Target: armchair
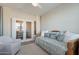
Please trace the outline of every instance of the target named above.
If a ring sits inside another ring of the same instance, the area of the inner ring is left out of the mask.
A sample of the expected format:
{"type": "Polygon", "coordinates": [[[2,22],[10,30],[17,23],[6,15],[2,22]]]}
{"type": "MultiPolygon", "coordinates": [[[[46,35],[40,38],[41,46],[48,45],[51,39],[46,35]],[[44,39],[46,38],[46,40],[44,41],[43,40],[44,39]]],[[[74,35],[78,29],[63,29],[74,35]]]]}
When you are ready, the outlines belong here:
{"type": "Polygon", "coordinates": [[[7,54],[9,55],[13,55],[17,53],[20,49],[21,45],[21,40],[19,39],[13,39],[9,37],[3,36],[1,36],[0,39],[0,55],[7,55],[7,54]]]}

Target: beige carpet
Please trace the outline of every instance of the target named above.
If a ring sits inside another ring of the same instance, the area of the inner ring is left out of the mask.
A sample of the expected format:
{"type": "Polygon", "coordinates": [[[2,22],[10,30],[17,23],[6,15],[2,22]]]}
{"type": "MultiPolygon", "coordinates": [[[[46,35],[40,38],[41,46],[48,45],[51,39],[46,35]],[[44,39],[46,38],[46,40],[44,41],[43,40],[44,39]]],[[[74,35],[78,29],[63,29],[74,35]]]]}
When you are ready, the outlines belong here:
{"type": "Polygon", "coordinates": [[[21,50],[19,51],[17,55],[49,55],[47,53],[34,43],[30,43],[32,44],[29,44],[21,46],[21,50]]]}

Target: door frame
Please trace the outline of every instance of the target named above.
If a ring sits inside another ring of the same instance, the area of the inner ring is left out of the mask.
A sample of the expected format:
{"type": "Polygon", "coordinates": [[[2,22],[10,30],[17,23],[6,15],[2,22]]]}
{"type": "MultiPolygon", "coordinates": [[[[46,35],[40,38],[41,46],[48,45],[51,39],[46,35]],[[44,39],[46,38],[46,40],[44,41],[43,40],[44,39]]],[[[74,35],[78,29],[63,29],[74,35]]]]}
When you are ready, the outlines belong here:
{"type": "Polygon", "coordinates": [[[26,19],[18,18],[13,17],[11,23],[12,21],[12,28],[10,29],[12,29],[11,33],[11,37],[15,39],[16,39],[16,20],[23,21],[23,39],[25,42],[26,38],[26,22],[31,22],[32,26],[30,27],[32,27],[31,32],[31,39],[33,37],[34,31],[34,22],[35,21],[26,19]]]}

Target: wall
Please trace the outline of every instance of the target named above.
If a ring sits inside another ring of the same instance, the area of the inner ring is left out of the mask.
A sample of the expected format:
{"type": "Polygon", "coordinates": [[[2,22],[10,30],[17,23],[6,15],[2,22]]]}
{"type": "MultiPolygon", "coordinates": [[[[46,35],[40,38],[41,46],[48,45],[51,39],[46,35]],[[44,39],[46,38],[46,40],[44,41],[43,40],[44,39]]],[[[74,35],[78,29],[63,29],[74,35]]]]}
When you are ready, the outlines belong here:
{"type": "Polygon", "coordinates": [[[45,14],[41,16],[41,31],[48,31],[46,30],[50,31],[54,29],[57,29],[62,31],[65,30],[77,33],[79,33],[79,4],[61,4],[61,5],[51,10],[45,14]]]}
{"type": "Polygon", "coordinates": [[[15,9],[9,8],[8,7],[3,7],[3,35],[5,35],[5,36],[11,36],[11,29],[12,27],[11,27],[11,20],[14,16],[15,18],[19,18],[19,19],[33,20],[36,21],[38,25],[37,25],[37,33],[40,31],[40,26],[39,26],[40,24],[39,16],[33,16],[33,15],[29,15],[29,14],[20,11],[15,9]],[[39,27],[39,28],[38,27],[39,27]],[[39,30],[38,29],[39,29],[39,30]]]}
{"type": "MultiPolygon", "coordinates": [[[[1,35],[1,18],[0,20],[0,37],[1,35]]],[[[1,17],[1,7],[0,9],[0,19],[1,17]]]]}
{"type": "Polygon", "coordinates": [[[0,37],[3,33],[3,30],[2,32],[3,27],[1,26],[3,26],[2,17],[2,7],[0,7],[0,37]]]}

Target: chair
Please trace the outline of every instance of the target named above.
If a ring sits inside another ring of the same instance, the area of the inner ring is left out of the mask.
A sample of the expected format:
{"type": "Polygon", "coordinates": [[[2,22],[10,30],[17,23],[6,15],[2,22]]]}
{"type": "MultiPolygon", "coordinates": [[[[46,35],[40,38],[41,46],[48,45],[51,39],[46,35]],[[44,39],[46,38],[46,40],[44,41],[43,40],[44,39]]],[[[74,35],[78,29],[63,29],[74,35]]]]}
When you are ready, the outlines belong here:
{"type": "Polygon", "coordinates": [[[21,40],[19,39],[13,39],[9,37],[4,36],[0,36],[0,55],[13,55],[17,53],[20,49],[21,45],[21,40]]]}

